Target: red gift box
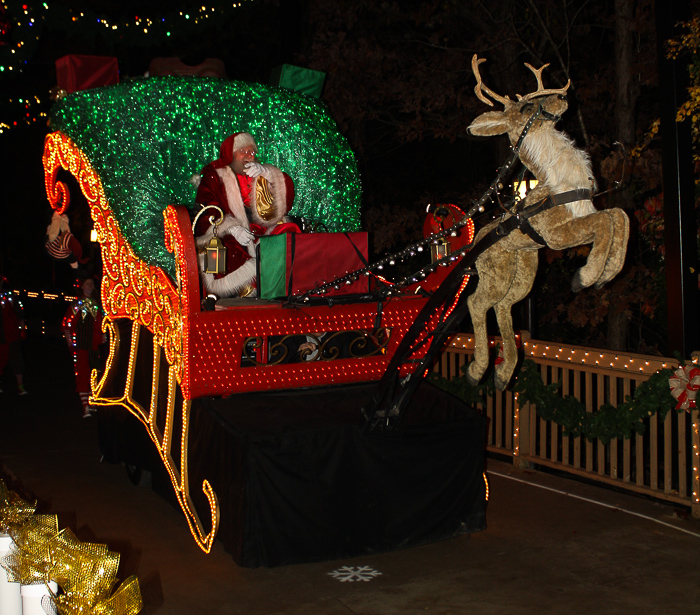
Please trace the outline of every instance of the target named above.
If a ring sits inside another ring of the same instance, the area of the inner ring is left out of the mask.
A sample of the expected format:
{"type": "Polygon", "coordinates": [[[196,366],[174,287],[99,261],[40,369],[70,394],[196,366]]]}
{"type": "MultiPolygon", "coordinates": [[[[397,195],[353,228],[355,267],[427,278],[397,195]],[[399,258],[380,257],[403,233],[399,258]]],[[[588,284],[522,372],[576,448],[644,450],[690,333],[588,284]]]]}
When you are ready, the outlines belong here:
{"type": "Polygon", "coordinates": [[[57,86],[69,93],[119,83],[119,75],[117,57],[111,57],[80,55],[66,55],[56,60],[57,86]]]}
{"type": "MultiPolygon", "coordinates": [[[[368,237],[366,232],[351,232],[347,233],[312,233],[308,234],[290,233],[260,237],[258,249],[258,290],[260,298],[277,299],[306,292],[367,266],[368,246],[368,237]]],[[[357,280],[349,284],[343,282],[338,289],[332,287],[320,296],[332,295],[365,294],[369,292],[369,278],[361,274],[357,280]]]]}

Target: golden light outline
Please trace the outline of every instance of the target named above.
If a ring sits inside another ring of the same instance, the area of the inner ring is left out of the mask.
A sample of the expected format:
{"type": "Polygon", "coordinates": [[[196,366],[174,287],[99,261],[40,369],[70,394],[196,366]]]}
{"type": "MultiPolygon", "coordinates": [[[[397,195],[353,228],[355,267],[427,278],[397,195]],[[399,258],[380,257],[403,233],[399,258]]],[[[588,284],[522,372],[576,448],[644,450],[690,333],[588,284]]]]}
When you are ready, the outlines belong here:
{"type": "Polygon", "coordinates": [[[183,370],[184,358],[181,333],[183,305],[178,290],[161,268],[147,264],[138,257],[120,232],[119,225],[106,198],[101,181],[85,155],[68,137],[57,131],[46,136],[43,158],[46,190],[52,207],[62,213],[69,204],[67,189],[57,178],[59,167],[69,171],[76,179],[88,203],[101,249],[104,273],[101,288],[102,305],[107,315],[114,320],[122,317],[137,321],[153,333],[158,344],[164,348],[169,363],[177,369],[180,382],[183,370]]]}
{"type": "MultiPolygon", "coordinates": [[[[211,515],[211,530],[206,534],[190,496],[188,456],[189,417],[191,410],[191,401],[183,398],[182,407],[182,424],[180,440],[180,469],[170,453],[172,449],[174,416],[176,409],[176,393],[178,385],[174,367],[170,366],[168,372],[168,396],[164,430],[162,434],[156,424],[158,401],[158,381],[160,376],[161,348],[153,341],[153,378],[149,411],[145,410],[141,404],[133,398],[134,378],[139,346],[141,325],[133,320],[128,365],[123,394],[119,397],[101,397],[101,387],[104,383],[104,376],[101,383],[93,384],[93,394],[90,399],[91,404],[98,406],[122,406],[141,422],[153,443],[170,478],[179,504],[184,514],[191,533],[199,547],[206,553],[210,552],[218,530],[219,520],[219,508],[218,499],[209,481],[205,479],[202,484],[202,490],[209,504],[211,515]]],[[[110,351],[107,360],[109,366],[115,363],[120,349],[120,339],[118,327],[111,321],[106,327],[110,334],[110,351]]],[[[96,372],[93,370],[92,381],[96,383],[96,372]]]]}
{"type": "MultiPolygon", "coordinates": [[[[183,381],[187,338],[183,334],[183,310],[187,309],[187,297],[182,297],[161,268],[149,265],[135,255],[130,245],[121,234],[118,223],[105,196],[101,181],[85,155],[67,136],[56,131],[46,136],[43,158],[46,190],[52,208],[62,214],[69,205],[69,194],[65,185],[57,180],[59,167],[65,169],[76,178],[87,201],[101,247],[104,274],[102,282],[102,302],[106,315],[101,329],[109,334],[110,342],[105,371],[100,380],[96,371],[91,374],[91,404],[98,406],[121,405],[144,425],[169,475],[178,501],[183,511],[192,535],[200,548],[209,554],[218,529],[219,519],[218,499],[207,479],[203,481],[202,488],[211,510],[211,530],[206,534],[190,497],[188,465],[188,435],[191,404],[187,391],[183,389],[181,446],[179,471],[171,454],[172,430],[175,408],[175,394],[178,384],[187,388],[187,380],[183,381]],[[141,325],[153,333],[154,365],[150,407],[148,413],[133,397],[133,382],[141,325]],[[103,397],[102,393],[116,364],[121,342],[118,329],[114,321],[119,318],[127,318],[133,321],[128,370],[123,394],[117,398],[103,397]],[[169,364],[166,421],[166,435],[161,435],[156,425],[161,347],[169,364]]],[[[174,220],[166,216],[166,247],[177,254],[182,247],[173,243],[171,231],[174,220]]],[[[183,271],[178,265],[178,282],[183,271]]]]}

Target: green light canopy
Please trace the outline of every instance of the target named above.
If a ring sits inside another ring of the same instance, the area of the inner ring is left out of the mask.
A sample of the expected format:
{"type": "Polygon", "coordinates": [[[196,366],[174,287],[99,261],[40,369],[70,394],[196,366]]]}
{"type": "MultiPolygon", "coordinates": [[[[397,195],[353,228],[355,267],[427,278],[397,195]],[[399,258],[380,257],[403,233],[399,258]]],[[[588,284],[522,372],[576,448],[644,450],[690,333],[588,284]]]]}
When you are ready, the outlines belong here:
{"type": "Polygon", "coordinates": [[[221,141],[234,132],[247,131],[255,136],[261,161],[274,164],[291,176],[295,184],[296,196],[291,215],[304,217],[317,227],[330,232],[354,231],[360,228],[361,187],[355,157],[323,104],[317,99],[283,88],[218,79],[190,77],[153,77],[129,81],[118,85],[77,92],[55,103],[50,116],[50,127],[69,136],[84,153],[100,176],[108,200],[124,234],[138,256],[149,263],[163,268],[172,275],[174,271],[173,256],[165,249],[162,211],[168,204],[184,204],[194,208],[195,189],[189,179],[209,162],[218,158],[221,141]]]}

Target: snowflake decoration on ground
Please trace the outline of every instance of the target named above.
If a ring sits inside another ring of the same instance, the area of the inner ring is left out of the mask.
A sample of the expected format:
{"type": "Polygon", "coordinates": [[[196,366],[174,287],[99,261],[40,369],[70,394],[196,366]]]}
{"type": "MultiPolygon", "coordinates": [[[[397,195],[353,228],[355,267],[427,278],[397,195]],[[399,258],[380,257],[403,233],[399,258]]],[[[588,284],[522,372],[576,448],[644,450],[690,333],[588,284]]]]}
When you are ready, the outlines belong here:
{"type": "Polygon", "coordinates": [[[381,572],[371,568],[368,566],[363,566],[355,567],[343,566],[327,574],[342,582],[351,582],[360,581],[369,582],[374,578],[382,574],[381,572]]]}

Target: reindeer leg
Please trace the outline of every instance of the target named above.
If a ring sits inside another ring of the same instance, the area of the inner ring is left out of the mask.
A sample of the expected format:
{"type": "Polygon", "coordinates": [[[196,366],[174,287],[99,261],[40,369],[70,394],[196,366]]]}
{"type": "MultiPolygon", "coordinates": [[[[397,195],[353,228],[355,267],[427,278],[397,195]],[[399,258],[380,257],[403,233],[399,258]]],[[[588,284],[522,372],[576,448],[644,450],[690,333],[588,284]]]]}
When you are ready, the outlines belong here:
{"type": "Polygon", "coordinates": [[[521,251],[508,249],[507,239],[485,252],[476,262],[479,277],[477,287],[467,300],[474,330],[475,340],[474,359],[470,364],[466,374],[469,382],[474,385],[481,380],[489,364],[489,350],[486,317],[488,310],[497,305],[503,305],[502,311],[496,311],[499,327],[505,340],[509,337],[513,340],[513,347],[508,346],[508,350],[515,360],[507,362],[512,374],[517,358],[510,314],[510,307],[525,296],[531,289],[537,269],[537,250],[521,251]]]}
{"type": "Polygon", "coordinates": [[[629,218],[623,210],[618,208],[612,208],[614,209],[604,210],[611,218],[613,225],[612,245],[602,274],[598,280],[594,283],[594,288],[600,288],[618,274],[624,265],[629,234],[629,218]]]}
{"type": "Polygon", "coordinates": [[[511,378],[517,362],[517,347],[514,334],[511,309],[512,303],[501,302],[494,307],[502,340],[503,348],[503,361],[495,367],[494,382],[497,389],[504,390],[511,378]]]}
{"type": "Polygon", "coordinates": [[[475,337],[474,357],[467,370],[466,375],[469,384],[476,385],[481,380],[489,364],[489,351],[486,314],[506,293],[511,283],[514,257],[514,253],[504,250],[503,243],[493,246],[485,251],[475,262],[478,276],[478,283],[476,288],[467,300],[475,337]]]}
{"type": "Polygon", "coordinates": [[[513,305],[523,299],[531,290],[536,274],[538,263],[538,255],[536,251],[522,251],[515,254],[515,270],[511,286],[505,296],[494,307],[503,343],[503,361],[495,368],[495,386],[500,390],[504,390],[512,377],[518,358],[518,354],[513,327],[512,314],[511,310],[513,305]]]}
{"type": "Polygon", "coordinates": [[[611,247],[613,234],[613,223],[606,211],[597,211],[586,216],[569,219],[562,223],[548,227],[546,223],[546,215],[536,217],[537,229],[545,240],[550,248],[560,250],[591,243],[593,243],[586,264],[576,272],[571,284],[572,290],[577,292],[596,283],[603,273],[611,247]]]}
{"type": "Polygon", "coordinates": [[[467,301],[474,331],[475,340],[474,343],[474,356],[468,367],[466,374],[467,380],[471,385],[476,386],[483,376],[488,366],[489,356],[486,315],[488,310],[492,305],[488,300],[484,292],[486,284],[482,285],[483,278],[479,274],[479,280],[476,288],[473,293],[469,296],[467,301]]]}
{"type": "MultiPolygon", "coordinates": [[[[467,380],[473,387],[478,384],[486,371],[489,361],[489,355],[486,314],[498,299],[491,299],[492,291],[497,282],[493,277],[492,262],[494,258],[498,259],[495,253],[499,252],[497,247],[492,247],[484,252],[474,264],[477,270],[478,282],[476,287],[467,300],[475,338],[474,356],[466,371],[467,380]]],[[[480,231],[475,238],[477,242],[495,226],[496,222],[489,225],[480,231]]]]}
{"type": "Polygon", "coordinates": [[[610,216],[604,211],[600,211],[585,217],[577,219],[568,224],[572,225],[579,219],[583,225],[590,224],[594,232],[593,243],[585,265],[575,273],[570,286],[574,292],[578,292],[584,288],[594,285],[603,274],[612,244],[614,227],[610,216]]]}

